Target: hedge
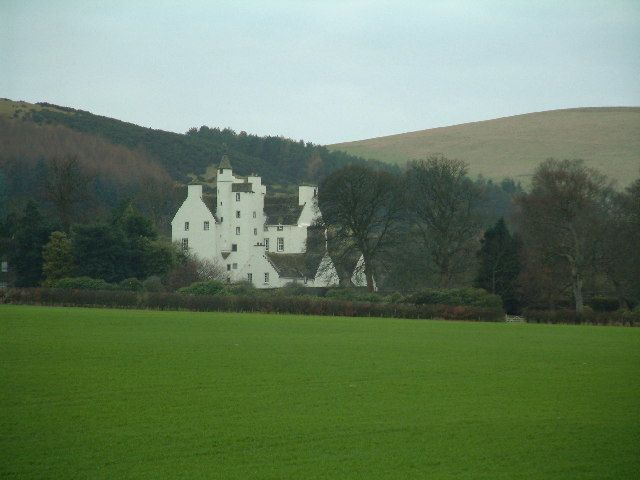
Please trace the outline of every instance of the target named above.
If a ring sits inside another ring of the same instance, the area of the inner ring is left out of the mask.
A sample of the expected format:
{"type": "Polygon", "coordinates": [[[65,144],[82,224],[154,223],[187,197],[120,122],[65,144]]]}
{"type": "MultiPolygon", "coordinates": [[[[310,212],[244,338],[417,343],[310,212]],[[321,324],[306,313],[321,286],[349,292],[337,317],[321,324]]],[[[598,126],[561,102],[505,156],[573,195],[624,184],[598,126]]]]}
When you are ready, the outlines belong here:
{"type": "Polygon", "coordinates": [[[640,311],[619,310],[611,312],[596,312],[586,307],[581,315],[572,310],[567,309],[549,310],[525,310],[522,315],[528,323],[576,324],[606,325],[627,326],[640,326],[640,311]]]}
{"type": "Polygon", "coordinates": [[[253,312],[366,317],[387,317],[421,319],[435,319],[481,321],[501,321],[504,317],[503,310],[496,308],[438,305],[392,304],[336,300],[317,297],[291,297],[280,295],[265,296],[203,295],[196,295],[162,292],[141,292],[78,290],[39,288],[26,288],[22,289],[10,289],[5,292],[3,302],[15,304],[32,304],[56,306],[77,306],[174,310],[253,312]]]}

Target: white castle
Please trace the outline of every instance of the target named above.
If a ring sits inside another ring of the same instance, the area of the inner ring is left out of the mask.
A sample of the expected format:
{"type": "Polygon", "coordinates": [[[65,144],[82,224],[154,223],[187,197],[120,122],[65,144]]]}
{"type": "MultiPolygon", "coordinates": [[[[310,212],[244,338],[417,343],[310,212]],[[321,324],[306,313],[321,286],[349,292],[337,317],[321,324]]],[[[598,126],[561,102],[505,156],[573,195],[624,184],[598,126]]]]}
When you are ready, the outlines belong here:
{"type": "Polygon", "coordinates": [[[246,177],[234,176],[228,156],[223,156],[218,169],[216,181],[217,198],[215,216],[202,200],[202,185],[189,185],[187,197],[172,220],[172,240],[199,258],[215,262],[221,266],[226,275],[226,282],[248,281],[258,288],[269,288],[280,287],[293,282],[312,287],[325,287],[338,285],[337,272],[326,250],[324,232],[312,226],[320,215],[317,203],[317,186],[298,186],[298,205],[271,205],[265,210],[266,186],[262,185],[261,177],[253,175],[246,177]],[[308,240],[315,235],[314,243],[308,240]]]}

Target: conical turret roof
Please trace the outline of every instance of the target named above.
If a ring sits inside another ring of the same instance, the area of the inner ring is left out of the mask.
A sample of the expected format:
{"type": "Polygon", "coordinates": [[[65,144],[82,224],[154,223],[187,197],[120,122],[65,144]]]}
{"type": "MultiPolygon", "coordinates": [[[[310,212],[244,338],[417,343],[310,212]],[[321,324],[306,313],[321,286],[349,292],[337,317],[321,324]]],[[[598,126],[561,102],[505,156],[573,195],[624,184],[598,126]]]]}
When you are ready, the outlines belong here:
{"type": "Polygon", "coordinates": [[[231,163],[229,158],[227,154],[223,155],[219,165],[219,169],[232,169],[231,163]]]}

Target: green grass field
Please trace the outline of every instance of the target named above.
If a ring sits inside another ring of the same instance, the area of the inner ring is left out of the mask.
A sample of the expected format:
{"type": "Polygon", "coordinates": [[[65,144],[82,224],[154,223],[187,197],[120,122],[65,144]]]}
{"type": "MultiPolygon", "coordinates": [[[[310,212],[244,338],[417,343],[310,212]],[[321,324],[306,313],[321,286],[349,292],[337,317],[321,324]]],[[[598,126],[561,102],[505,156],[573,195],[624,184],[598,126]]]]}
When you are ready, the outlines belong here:
{"type": "Polygon", "coordinates": [[[575,479],[635,478],[640,469],[640,329],[603,327],[476,323],[349,318],[0,306],[0,478],[281,478],[304,479],[316,478],[575,479]]]}
{"type": "Polygon", "coordinates": [[[609,108],[604,107],[555,110],[514,116],[484,121],[431,129],[332,145],[328,148],[391,163],[404,164],[407,160],[423,158],[433,154],[440,154],[465,161],[469,164],[470,173],[500,180],[506,177],[512,177],[527,183],[538,164],[550,157],[561,159],[584,159],[586,164],[599,170],[625,187],[640,175],[640,108],[627,107],[609,108]]]}

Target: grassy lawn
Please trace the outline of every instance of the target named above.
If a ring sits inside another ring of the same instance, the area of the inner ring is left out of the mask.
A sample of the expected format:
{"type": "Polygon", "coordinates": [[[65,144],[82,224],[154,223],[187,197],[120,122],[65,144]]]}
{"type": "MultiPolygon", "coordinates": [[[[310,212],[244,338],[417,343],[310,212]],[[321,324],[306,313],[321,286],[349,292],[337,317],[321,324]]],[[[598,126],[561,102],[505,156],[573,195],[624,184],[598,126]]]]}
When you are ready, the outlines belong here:
{"type": "Polygon", "coordinates": [[[526,478],[633,479],[640,469],[640,329],[601,327],[475,323],[374,319],[0,306],[0,478],[296,478],[432,478],[515,479],[526,478]]]}

